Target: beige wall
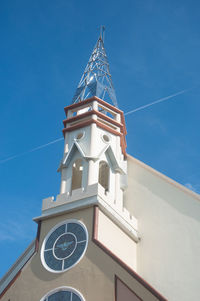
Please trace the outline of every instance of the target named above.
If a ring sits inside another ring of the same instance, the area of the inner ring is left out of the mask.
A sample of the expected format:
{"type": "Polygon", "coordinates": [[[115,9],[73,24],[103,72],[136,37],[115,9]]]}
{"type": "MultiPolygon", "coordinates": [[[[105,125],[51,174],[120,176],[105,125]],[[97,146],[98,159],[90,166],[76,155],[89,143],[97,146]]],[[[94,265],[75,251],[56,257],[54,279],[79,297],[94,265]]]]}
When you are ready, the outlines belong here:
{"type": "Polygon", "coordinates": [[[98,218],[98,240],[105,246],[114,254],[118,257],[131,268],[135,271],[136,271],[136,252],[137,244],[123,231],[101,211],[99,209],[98,218]]]}
{"type": "Polygon", "coordinates": [[[164,176],[132,157],[128,157],[128,189],[126,195],[125,207],[138,219],[138,229],[142,240],[138,243],[137,260],[138,273],[143,277],[165,296],[171,301],[183,300],[182,301],[200,300],[200,291],[199,287],[200,271],[200,258],[199,254],[200,250],[200,197],[186,188],[164,176]]]}
{"type": "Polygon", "coordinates": [[[41,244],[44,238],[54,225],[68,218],[76,218],[82,221],[87,227],[89,234],[89,243],[85,255],[79,263],[71,269],[63,273],[55,274],[47,271],[42,265],[40,259],[40,252],[34,255],[30,261],[26,265],[23,269],[21,274],[10,288],[1,299],[3,301],[30,301],[39,301],[46,293],[55,288],[62,286],[69,286],[78,290],[84,297],[86,301],[110,301],[115,299],[115,289],[114,285],[115,279],[115,274],[124,282],[135,291],[137,295],[142,296],[143,300],[149,301],[158,300],[139,283],[126,271],[94,243],[91,241],[93,230],[93,208],[89,208],[46,220],[42,222],[39,248],[41,248],[41,244]]]}

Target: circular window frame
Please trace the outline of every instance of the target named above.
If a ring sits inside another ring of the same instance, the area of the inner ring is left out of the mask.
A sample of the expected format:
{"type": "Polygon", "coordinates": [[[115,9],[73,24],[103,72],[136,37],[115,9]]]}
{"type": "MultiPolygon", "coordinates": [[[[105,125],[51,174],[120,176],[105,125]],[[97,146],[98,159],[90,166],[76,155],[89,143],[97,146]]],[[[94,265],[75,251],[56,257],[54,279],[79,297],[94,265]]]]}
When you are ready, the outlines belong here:
{"type": "Polygon", "coordinates": [[[84,136],[85,138],[85,131],[80,131],[82,132],[78,132],[76,135],[75,141],[76,139],[76,141],[80,141],[83,140],[84,136]],[[78,134],[79,135],[82,134],[81,138],[77,138],[78,134]]]}
{"type": "Polygon", "coordinates": [[[106,144],[110,143],[111,139],[111,136],[109,134],[105,134],[105,133],[101,135],[101,137],[104,143],[108,143],[106,144]],[[105,135],[108,139],[108,142],[104,137],[105,135]]]}
{"type": "Polygon", "coordinates": [[[43,295],[42,299],[39,300],[41,301],[45,301],[47,297],[48,299],[52,294],[62,291],[66,291],[71,292],[77,295],[81,300],[81,301],[85,301],[85,299],[79,291],[71,287],[63,286],[61,287],[59,287],[50,291],[44,296],[43,295]]]}
{"type": "Polygon", "coordinates": [[[67,219],[69,220],[65,220],[57,224],[52,228],[51,229],[45,237],[42,243],[42,246],[40,252],[40,257],[43,267],[48,271],[56,274],[65,272],[73,267],[80,262],[84,255],[85,255],[88,245],[88,239],[89,237],[87,228],[84,223],[78,220],[74,219],[67,219]],[[75,223],[80,225],[84,229],[86,236],[86,242],[85,247],[83,252],[76,262],[69,267],[65,269],[61,270],[54,270],[49,267],[46,262],[44,257],[45,245],[50,235],[58,228],[63,225],[67,224],[70,223],[75,223]]]}

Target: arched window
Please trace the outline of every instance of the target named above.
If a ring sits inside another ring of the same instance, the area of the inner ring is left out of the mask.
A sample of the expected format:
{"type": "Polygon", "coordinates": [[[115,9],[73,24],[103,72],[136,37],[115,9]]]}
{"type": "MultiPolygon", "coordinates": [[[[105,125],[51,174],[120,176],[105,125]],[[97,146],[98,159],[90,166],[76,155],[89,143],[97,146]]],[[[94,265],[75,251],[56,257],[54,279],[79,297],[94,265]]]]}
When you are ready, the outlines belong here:
{"type": "Polygon", "coordinates": [[[100,184],[104,187],[105,191],[108,191],[109,189],[109,168],[108,164],[104,161],[100,161],[99,166],[99,175],[98,180],[99,184],[100,184]]]}
{"type": "Polygon", "coordinates": [[[82,187],[82,181],[83,165],[83,161],[82,159],[78,159],[73,163],[72,170],[72,179],[71,190],[74,190],[82,187]]]}
{"type": "Polygon", "coordinates": [[[84,301],[84,299],[80,293],[76,290],[72,288],[68,287],[61,287],[49,292],[46,296],[41,299],[40,301],[84,301]]]}

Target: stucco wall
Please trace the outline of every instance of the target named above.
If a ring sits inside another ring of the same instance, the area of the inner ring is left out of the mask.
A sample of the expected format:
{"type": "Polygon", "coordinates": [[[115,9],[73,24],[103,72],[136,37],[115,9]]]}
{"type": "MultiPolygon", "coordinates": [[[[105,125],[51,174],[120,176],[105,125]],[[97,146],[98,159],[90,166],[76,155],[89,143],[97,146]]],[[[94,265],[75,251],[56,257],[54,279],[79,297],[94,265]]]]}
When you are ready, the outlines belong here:
{"type": "Polygon", "coordinates": [[[22,270],[21,274],[4,295],[1,300],[4,301],[28,301],[40,301],[42,297],[55,288],[63,286],[73,287],[82,294],[86,301],[115,301],[115,274],[124,282],[135,291],[138,296],[141,296],[144,301],[154,301],[159,299],[154,296],[141,284],[135,279],[107,254],[92,241],[93,225],[93,207],[65,214],[57,217],[51,218],[42,222],[40,239],[39,250],[25,266],[22,270]],[[46,270],[41,263],[40,256],[40,250],[43,240],[52,227],[58,223],[67,219],[77,219],[82,221],[87,227],[89,235],[89,242],[87,250],[84,256],[78,264],[71,269],[63,273],[54,274],[46,270]]]}
{"type": "Polygon", "coordinates": [[[129,156],[128,159],[128,187],[126,194],[125,206],[138,220],[138,229],[141,236],[141,240],[138,244],[137,257],[137,271],[145,280],[149,282],[165,296],[171,301],[176,301],[180,300],[185,301],[200,300],[200,291],[199,287],[200,271],[200,197],[186,188],[164,176],[137,160],[129,156]]]}
{"type": "Polygon", "coordinates": [[[98,240],[105,246],[114,254],[135,271],[137,271],[136,261],[136,257],[137,243],[131,238],[123,231],[101,211],[99,211],[98,220],[98,240]]]}

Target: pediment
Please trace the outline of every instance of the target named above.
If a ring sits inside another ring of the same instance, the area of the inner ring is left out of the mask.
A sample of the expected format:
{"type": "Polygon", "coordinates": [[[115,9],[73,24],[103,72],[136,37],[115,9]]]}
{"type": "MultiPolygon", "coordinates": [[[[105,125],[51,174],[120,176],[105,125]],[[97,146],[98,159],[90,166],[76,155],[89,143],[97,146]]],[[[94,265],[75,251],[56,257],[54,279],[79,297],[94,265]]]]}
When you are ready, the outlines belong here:
{"type": "Polygon", "coordinates": [[[109,145],[107,145],[101,152],[98,157],[100,158],[104,152],[105,154],[108,159],[108,162],[109,160],[111,164],[111,168],[116,172],[120,172],[118,173],[124,174],[125,172],[121,166],[120,165],[115,155],[111,146],[109,145]]]}
{"type": "Polygon", "coordinates": [[[77,141],[74,141],[74,142],[71,147],[67,154],[66,155],[61,162],[59,167],[58,170],[59,171],[63,168],[69,167],[68,166],[72,159],[76,151],[78,151],[79,152],[81,157],[86,158],[86,156],[83,150],[77,141]]]}

